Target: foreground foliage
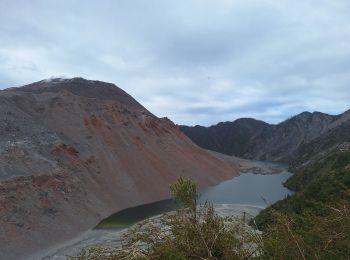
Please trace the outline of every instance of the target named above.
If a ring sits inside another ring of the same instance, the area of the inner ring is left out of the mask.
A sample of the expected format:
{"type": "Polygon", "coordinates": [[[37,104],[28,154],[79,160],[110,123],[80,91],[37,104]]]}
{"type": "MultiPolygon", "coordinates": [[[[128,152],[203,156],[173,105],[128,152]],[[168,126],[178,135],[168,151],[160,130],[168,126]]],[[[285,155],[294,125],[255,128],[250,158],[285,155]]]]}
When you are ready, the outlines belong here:
{"type": "MultiPolygon", "coordinates": [[[[310,165],[294,175],[287,183],[287,186],[300,191],[264,210],[256,217],[255,222],[259,228],[264,231],[263,235],[266,242],[271,240],[270,232],[278,227],[278,219],[276,215],[288,217],[291,222],[290,230],[293,230],[295,239],[299,241],[300,251],[297,247],[296,250],[303,252],[303,258],[310,259],[349,259],[350,253],[350,152],[336,152],[331,154],[314,164],[310,165]]],[[[277,243],[274,246],[276,250],[282,251],[282,241],[281,234],[277,234],[275,239],[277,243]]]]}
{"type": "Polygon", "coordinates": [[[87,249],[81,252],[79,256],[75,257],[71,257],[71,259],[178,259],[247,259],[259,253],[260,247],[256,245],[260,242],[262,236],[240,219],[231,217],[222,217],[216,214],[212,204],[207,203],[199,207],[196,204],[198,195],[196,186],[194,182],[188,179],[181,178],[171,186],[171,192],[174,198],[182,206],[175,212],[166,214],[159,218],[154,218],[140,223],[130,228],[124,239],[124,245],[120,249],[93,248],[87,249]]]}
{"type": "MultiPolygon", "coordinates": [[[[75,260],[117,259],[234,259],[349,259],[350,253],[350,166],[350,154],[343,153],[334,155],[306,169],[313,177],[308,176],[307,184],[303,183],[300,191],[264,210],[248,225],[242,219],[218,216],[209,202],[197,208],[197,187],[190,179],[181,178],[171,186],[171,192],[174,198],[181,206],[175,213],[167,214],[138,224],[131,228],[124,238],[124,245],[120,248],[91,248],[82,251],[79,256],[70,258],[75,260]]],[[[299,172],[298,181],[308,174],[299,172]]]]}

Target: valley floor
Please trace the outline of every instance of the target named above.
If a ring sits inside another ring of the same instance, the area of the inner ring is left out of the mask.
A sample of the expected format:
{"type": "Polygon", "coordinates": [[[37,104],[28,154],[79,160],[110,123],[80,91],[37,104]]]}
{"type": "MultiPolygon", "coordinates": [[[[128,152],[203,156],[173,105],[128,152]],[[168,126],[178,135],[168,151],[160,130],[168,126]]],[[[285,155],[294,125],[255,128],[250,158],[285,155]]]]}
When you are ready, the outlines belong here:
{"type": "Polygon", "coordinates": [[[266,175],[273,174],[277,174],[283,172],[287,168],[285,164],[273,162],[263,161],[250,160],[224,154],[209,150],[206,151],[210,153],[210,154],[218,158],[234,164],[238,164],[240,173],[250,173],[266,175]]]}

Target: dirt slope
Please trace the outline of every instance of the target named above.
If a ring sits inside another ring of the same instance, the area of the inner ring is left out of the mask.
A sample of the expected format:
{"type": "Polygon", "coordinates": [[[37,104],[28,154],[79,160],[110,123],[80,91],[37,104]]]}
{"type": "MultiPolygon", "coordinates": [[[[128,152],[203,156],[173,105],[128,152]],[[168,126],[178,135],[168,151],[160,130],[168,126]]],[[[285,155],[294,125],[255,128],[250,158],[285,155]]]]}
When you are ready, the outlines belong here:
{"type": "Polygon", "coordinates": [[[90,81],[80,78],[72,78],[37,82],[21,88],[11,88],[0,92],[0,259],[19,259],[72,237],[92,227],[103,218],[116,211],[124,208],[169,197],[169,184],[181,176],[188,176],[196,180],[201,188],[238,175],[237,167],[211,155],[195,145],[167,118],[159,119],[150,113],[129,95],[112,84],[96,81],[90,81]]]}

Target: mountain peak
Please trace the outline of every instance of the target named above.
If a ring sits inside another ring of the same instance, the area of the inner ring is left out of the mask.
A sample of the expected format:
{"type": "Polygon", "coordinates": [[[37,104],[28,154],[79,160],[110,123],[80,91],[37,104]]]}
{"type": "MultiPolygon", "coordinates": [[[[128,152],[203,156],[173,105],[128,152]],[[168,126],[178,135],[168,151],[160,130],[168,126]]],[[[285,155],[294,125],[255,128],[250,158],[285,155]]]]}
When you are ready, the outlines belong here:
{"type": "MultiPolygon", "coordinates": [[[[90,88],[94,86],[95,85],[96,87],[101,86],[112,86],[116,87],[114,84],[100,81],[93,80],[89,80],[81,77],[67,78],[61,78],[59,77],[55,78],[51,77],[53,78],[44,79],[40,81],[36,82],[17,88],[17,89],[26,91],[31,92],[39,93],[47,91],[49,89],[68,88],[73,88],[79,86],[77,85],[82,86],[86,88],[90,88]]],[[[53,91],[56,92],[58,91],[53,91]]]]}
{"type": "Polygon", "coordinates": [[[114,100],[120,102],[124,104],[144,109],[139,103],[123,90],[118,87],[114,84],[101,81],[85,79],[81,77],[76,77],[72,78],[52,78],[46,79],[20,87],[13,89],[17,91],[29,92],[37,94],[48,92],[53,92],[57,93],[67,91],[74,95],[87,98],[91,98],[101,100],[114,100]]]}
{"type": "Polygon", "coordinates": [[[298,121],[313,120],[319,118],[326,118],[331,119],[335,116],[332,116],[328,114],[317,111],[312,112],[312,113],[308,111],[304,111],[282,122],[281,124],[291,122],[298,121]]]}
{"type": "Polygon", "coordinates": [[[195,145],[187,138],[167,119],[161,119],[151,114],[126,93],[113,84],[79,78],[67,79],[53,78],[34,83],[23,87],[0,91],[0,181],[0,259],[22,259],[41,250],[71,238],[93,227],[103,218],[122,209],[167,198],[169,195],[168,186],[181,176],[186,176],[197,182],[201,188],[220,182],[238,174],[237,166],[212,156],[195,145]]]}
{"type": "Polygon", "coordinates": [[[312,113],[308,111],[304,111],[296,115],[291,118],[291,119],[295,118],[293,119],[300,119],[307,118],[312,115],[312,113]]]}

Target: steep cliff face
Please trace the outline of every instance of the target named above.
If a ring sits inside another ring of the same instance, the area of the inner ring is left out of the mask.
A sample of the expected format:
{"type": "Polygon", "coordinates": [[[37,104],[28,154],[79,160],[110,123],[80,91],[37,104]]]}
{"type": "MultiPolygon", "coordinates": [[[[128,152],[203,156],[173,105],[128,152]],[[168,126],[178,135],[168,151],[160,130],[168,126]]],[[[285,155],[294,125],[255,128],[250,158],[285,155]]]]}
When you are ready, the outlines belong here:
{"type": "Polygon", "coordinates": [[[277,161],[289,161],[290,158],[303,143],[308,143],[326,131],[334,121],[335,117],[325,114],[317,112],[312,113],[304,112],[270,128],[262,135],[254,137],[250,140],[250,145],[248,151],[242,156],[249,158],[277,161]]]}
{"type": "MultiPolygon", "coordinates": [[[[340,122],[337,120],[335,124],[325,132],[308,143],[303,143],[293,154],[290,159],[290,166],[294,171],[298,171],[302,169],[310,163],[314,163],[338,151],[348,151],[350,147],[350,120],[340,122]]],[[[339,118],[341,120],[345,118],[343,116],[339,118]]]]}
{"type": "MultiPolygon", "coordinates": [[[[341,130],[350,120],[350,112],[348,111],[340,115],[334,116],[317,112],[312,113],[304,112],[276,125],[270,125],[261,121],[240,119],[230,123],[221,123],[207,128],[198,126],[194,127],[189,127],[181,126],[181,130],[189,137],[201,147],[228,154],[253,159],[290,162],[299,156],[311,142],[315,148],[318,141],[330,139],[326,135],[333,135],[332,145],[337,145],[338,143],[349,139],[350,134],[345,133],[341,130]],[[245,126],[238,122],[245,120],[245,126]],[[225,124],[225,129],[221,126],[225,124]]],[[[314,153],[320,152],[320,150],[315,149],[314,153]]]]}
{"type": "Polygon", "coordinates": [[[103,218],[116,211],[124,208],[169,197],[169,184],[181,176],[192,177],[202,188],[237,175],[237,167],[212,156],[192,143],[169,119],[155,117],[124,91],[111,84],[79,78],[42,81],[19,88],[13,88],[0,91],[0,259],[17,259],[69,238],[93,226],[103,218]]]}

